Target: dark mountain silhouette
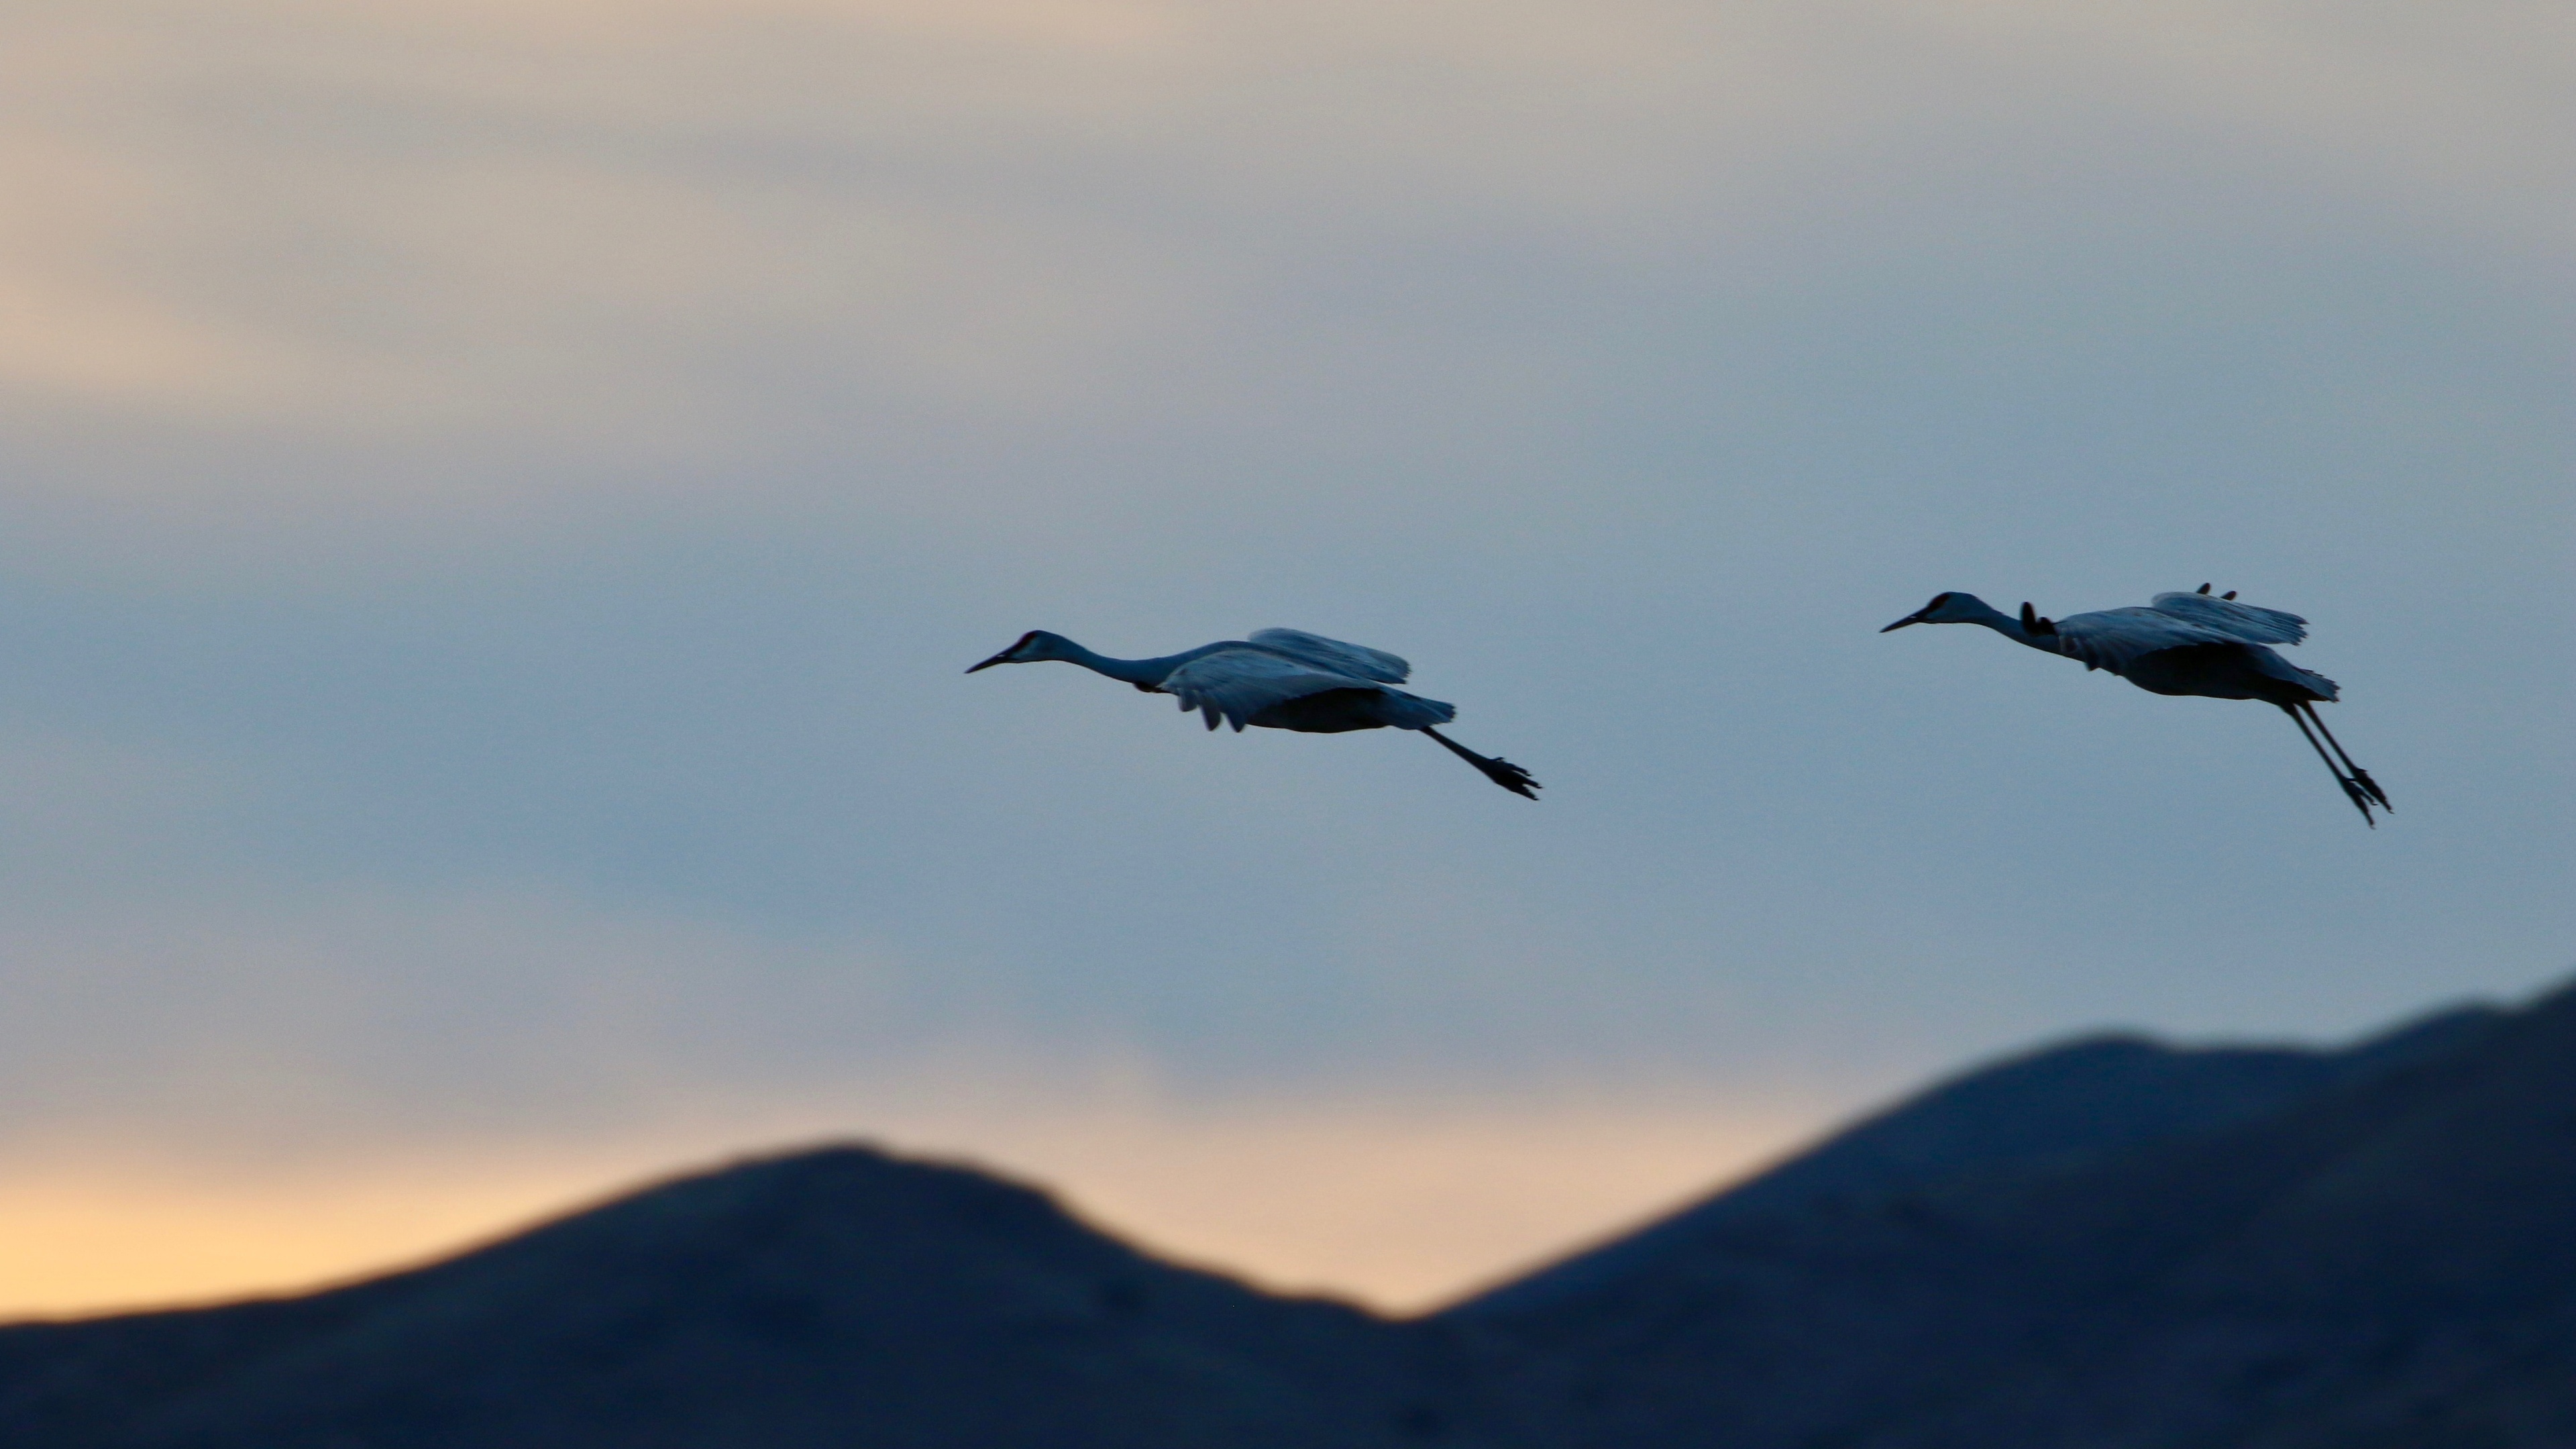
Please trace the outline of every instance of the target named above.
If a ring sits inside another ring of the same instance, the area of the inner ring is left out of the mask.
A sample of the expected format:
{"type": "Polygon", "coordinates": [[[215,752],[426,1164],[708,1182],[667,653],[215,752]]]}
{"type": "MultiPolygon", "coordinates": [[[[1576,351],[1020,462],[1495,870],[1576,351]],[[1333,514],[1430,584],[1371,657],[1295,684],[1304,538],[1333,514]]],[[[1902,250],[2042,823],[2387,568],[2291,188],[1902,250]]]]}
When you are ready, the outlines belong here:
{"type": "Polygon", "coordinates": [[[1439,1378],[1399,1328],[1341,1303],[1267,1296],[1221,1277],[1154,1261],[1080,1224],[1041,1193],[979,1173],[846,1147],[751,1163],[663,1185],[434,1267],[297,1299],[0,1330],[0,1444],[11,1446],[203,1446],[207,1449],[621,1449],[840,1446],[1357,1446],[1412,1444],[1439,1413],[1406,1393],[1439,1378]]]}
{"type": "Polygon", "coordinates": [[[2178,1049],[2133,1035],[2103,1035],[2036,1051],[1964,1074],[1857,1125],[1766,1173],[1605,1246],[1515,1281],[1451,1310],[1464,1317],[1515,1311],[1619,1277],[1628,1265],[1651,1265],[1724,1223],[1905,1191],[1957,1176],[2057,1164],[2232,1124],[2269,1112],[2313,1091],[2452,1046],[2501,1017],[2496,1008],[2473,1005],[2448,1011],[2342,1051],[2283,1046],[2178,1049]]]}
{"type": "MultiPolygon", "coordinates": [[[[2326,1062],[2303,1091],[2268,1069],[2236,1102],[2205,1100],[2198,1125],[2143,1131],[2142,1114],[2121,1113],[2105,1149],[2064,1139],[1947,1174],[1921,1155],[1885,1151],[1824,1173],[1830,1149],[1794,1166],[1862,1187],[1712,1203],[1651,1230],[1651,1253],[1612,1247],[1459,1309],[1512,1344],[1498,1360],[1516,1416],[1567,1446],[1723,1444],[1754,1449],[2042,1446],[2564,1446],[2576,1440],[2576,993],[2507,1016],[2453,1016],[2326,1062]]],[[[1970,1096],[2083,1064],[2060,1053],[1958,1084],[1870,1127],[1884,1146],[1922,1140],[1970,1096]]],[[[1963,1115],[1956,1139],[1990,1145],[2015,1135],[1963,1115]]],[[[2252,1063],[2218,1056],[2202,1064],[2238,1074],[2252,1063]]]]}
{"type": "Polygon", "coordinates": [[[2044,1050],[1946,1083],[1731,1191],[1429,1318],[1391,1322],[1330,1301],[1283,1298],[1147,1257],[1077,1222],[1041,1194],[979,1174],[850,1147],[763,1161],[668,1184],[440,1265],[304,1298],[0,1329],[0,1443],[16,1449],[353,1449],[709,1446],[1468,1446],[1531,1449],[2243,1446],[2247,1449],[2518,1449],[2576,1445],[2576,992],[2517,1011],[2458,1011],[2345,1051],[2185,1049],[2114,1037],[2044,1050]]]}

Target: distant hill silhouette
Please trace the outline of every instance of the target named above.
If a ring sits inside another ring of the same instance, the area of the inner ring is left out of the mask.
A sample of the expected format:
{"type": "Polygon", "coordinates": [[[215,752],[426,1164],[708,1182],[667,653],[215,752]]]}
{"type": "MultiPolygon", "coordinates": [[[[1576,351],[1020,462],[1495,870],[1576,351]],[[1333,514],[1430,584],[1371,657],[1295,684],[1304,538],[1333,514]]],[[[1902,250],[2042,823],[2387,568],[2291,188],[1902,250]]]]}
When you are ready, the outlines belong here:
{"type": "Polygon", "coordinates": [[[1329,1301],[1283,1298],[1147,1257],[1077,1222],[1040,1193],[977,1173],[844,1146],[675,1181],[436,1266],[296,1299],[0,1329],[0,1443],[15,1449],[714,1449],[1452,1445],[1491,1449],[2022,1449],[2237,1446],[2247,1449],[2528,1449],[2576,1445],[2576,992],[2516,1011],[2460,1010],[2345,1051],[2181,1050],[2127,1037],[2087,1040],[2028,1055],[1946,1083],[1731,1191],[1428,1318],[1393,1322],[1329,1301]]]}
{"type": "Polygon", "coordinates": [[[1957,1176],[2056,1165],[2246,1121],[2327,1086],[2442,1050],[2493,1024],[2503,1013],[2481,1005],[2448,1011],[2343,1051],[2277,1046],[2179,1049],[2132,1035],[2107,1035],[2047,1048],[1972,1071],[1852,1127],[1773,1170],[1596,1251],[1585,1253],[1471,1301],[1454,1311],[1471,1316],[1516,1310],[1619,1276],[1626,1265],[1652,1263],[1724,1223],[1911,1190],[1957,1176]]]}
{"type": "Polygon", "coordinates": [[[238,1446],[242,1449],[551,1449],[752,1446],[1263,1446],[1394,1444],[1431,1413],[1402,1394],[1418,1373],[1399,1329],[1340,1303],[1268,1297],[1229,1280],[1152,1260],[1077,1222],[1041,1193],[975,1172],[843,1147],[747,1164],[661,1186],[430,1268],[297,1299],[0,1330],[0,1445],[238,1446]]]}
{"type": "Polygon", "coordinates": [[[2101,1045],[2078,1045],[1952,1085],[1749,1188],[1457,1310],[1510,1340],[1495,1375],[1518,1414],[1565,1446],[1721,1444],[1752,1449],[1995,1449],[1999,1446],[2378,1446],[2419,1449],[2576,1445],[2576,995],[2562,994],[2516,1015],[2458,1015],[2306,1067],[2228,1052],[2117,1067],[2101,1045]],[[2161,1121],[2092,1090],[2109,1075],[2142,1081],[2198,1079],[2171,1098],[2198,1104],[2161,1121]],[[2050,1118],[2051,1081],[2103,1105],[2099,1145],[2083,1142],[2083,1113],[2044,1133],[2012,1126],[2050,1118]],[[1953,1173],[1908,1144],[1958,1142],[1971,1164],[1953,1173]],[[2207,1071],[2234,1079],[2238,1090],[2208,1092],[2207,1071]]]}

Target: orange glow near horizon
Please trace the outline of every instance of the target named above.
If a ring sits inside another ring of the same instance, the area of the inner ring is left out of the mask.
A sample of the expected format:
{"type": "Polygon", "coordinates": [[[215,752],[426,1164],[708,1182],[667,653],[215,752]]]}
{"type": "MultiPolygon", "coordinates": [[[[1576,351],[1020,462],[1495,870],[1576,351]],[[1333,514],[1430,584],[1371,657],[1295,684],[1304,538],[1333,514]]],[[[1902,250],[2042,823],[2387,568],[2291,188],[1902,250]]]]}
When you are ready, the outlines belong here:
{"type": "MultiPolygon", "coordinates": [[[[1659,1212],[1778,1153],[1813,1125],[1809,1116],[1732,1117],[1671,1103],[1541,1110],[1266,1109],[1204,1115],[1102,1111],[988,1124],[979,1132],[889,1134],[898,1150],[965,1160],[1048,1186],[1085,1219],[1161,1255],[1230,1272],[1274,1288],[1333,1293],[1396,1312],[1425,1308],[1659,1212]]],[[[301,1291],[433,1259],[668,1175],[740,1155],[717,1146],[669,1142],[582,1153],[462,1152],[253,1173],[114,1162],[49,1164],[0,1173],[0,1318],[71,1315],[301,1291]]],[[[763,1151],[829,1136],[810,1132],[766,1140],[763,1151]]]]}

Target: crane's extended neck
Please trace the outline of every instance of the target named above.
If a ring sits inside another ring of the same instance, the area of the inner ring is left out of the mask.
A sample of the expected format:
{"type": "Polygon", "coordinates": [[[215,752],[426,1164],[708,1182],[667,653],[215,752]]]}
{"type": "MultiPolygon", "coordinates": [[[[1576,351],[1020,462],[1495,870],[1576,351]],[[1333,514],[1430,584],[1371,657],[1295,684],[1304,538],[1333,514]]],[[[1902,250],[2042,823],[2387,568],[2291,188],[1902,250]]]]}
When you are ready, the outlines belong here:
{"type": "Polygon", "coordinates": [[[1948,623],[1968,623],[1982,625],[2018,643],[2053,654],[2059,652],[2050,633],[2035,634],[2019,619],[1997,610],[1972,594],[1953,592],[1943,596],[1919,615],[1905,622],[1948,623]]]}
{"type": "Polygon", "coordinates": [[[1069,640],[1064,640],[1054,657],[1075,663],[1108,677],[1149,689],[1155,687],[1182,665],[1228,646],[1223,642],[1206,645],[1175,655],[1146,659],[1122,659],[1101,655],[1069,640]]]}

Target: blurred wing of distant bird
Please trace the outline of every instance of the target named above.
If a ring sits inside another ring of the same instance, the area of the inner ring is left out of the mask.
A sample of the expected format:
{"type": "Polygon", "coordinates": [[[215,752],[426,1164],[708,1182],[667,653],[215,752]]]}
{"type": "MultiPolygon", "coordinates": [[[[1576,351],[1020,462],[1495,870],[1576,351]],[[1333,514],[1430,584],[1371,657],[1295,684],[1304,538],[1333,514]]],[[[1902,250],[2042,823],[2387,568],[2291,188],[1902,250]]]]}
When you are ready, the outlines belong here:
{"type": "Polygon", "coordinates": [[[1384,651],[1342,642],[1294,629],[1269,628],[1250,634],[1248,642],[1270,651],[1325,670],[1363,680],[1389,684],[1403,683],[1409,676],[1410,666],[1405,659],[1384,651]]]}
{"type": "Polygon", "coordinates": [[[2169,592],[2154,596],[2151,609],[2194,623],[2241,642],[2267,644],[2299,644],[2306,636],[2306,621],[2297,615],[2197,593],[2169,592]]]}
{"type": "MultiPolygon", "coordinates": [[[[1317,666],[1271,651],[1276,645],[1261,649],[1230,648],[1189,661],[1166,677],[1159,688],[1177,697],[1183,710],[1198,710],[1213,730],[1221,718],[1240,732],[1257,713],[1288,701],[1334,689],[1378,690],[1377,681],[1317,666]]],[[[1352,647],[1317,640],[1340,650],[1352,647]]],[[[1266,635],[1292,631],[1262,631],[1266,635]]]]}

